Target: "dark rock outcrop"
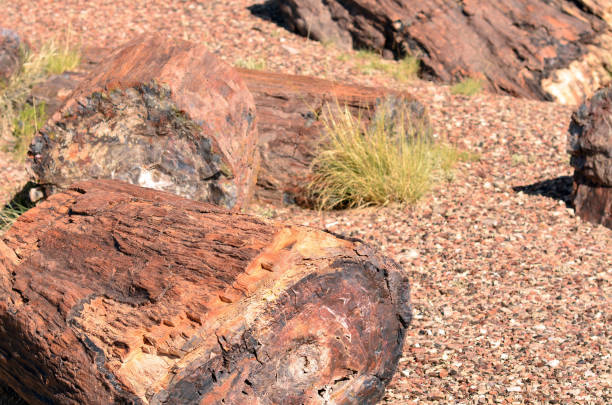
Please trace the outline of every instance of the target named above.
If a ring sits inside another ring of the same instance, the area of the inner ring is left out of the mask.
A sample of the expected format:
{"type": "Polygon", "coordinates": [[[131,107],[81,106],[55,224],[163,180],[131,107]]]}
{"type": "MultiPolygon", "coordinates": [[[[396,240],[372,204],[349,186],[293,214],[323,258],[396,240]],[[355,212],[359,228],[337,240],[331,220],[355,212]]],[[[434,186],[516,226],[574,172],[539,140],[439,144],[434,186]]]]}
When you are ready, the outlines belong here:
{"type": "MultiPolygon", "coordinates": [[[[431,1],[409,0],[328,0],[290,0],[278,2],[287,23],[296,31],[311,38],[353,47],[392,51],[399,57],[407,53],[421,57],[424,76],[447,82],[453,82],[468,76],[485,77],[487,89],[517,96],[541,99],[560,98],[567,102],[575,101],[579,95],[565,77],[555,78],[546,83],[542,82],[559,69],[564,69],[590,52],[589,45],[595,43],[602,34],[610,32],[603,11],[590,9],[587,1],[505,0],[482,1],[478,0],[435,0],[431,1]]],[[[583,71],[596,68],[587,64],[575,67],[569,72],[575,83],[592,74],[601,77],[603,66],[597,72],[583,71]]],[[[599,79],[588,80],[587,85],[598,85],[599,79]]]]}
{"type": "Polygon", "coordinates": [[[238,208],[248,203],[254,188],[259,157],[254,101],[246,86],[235,71],[201,46],[182,41],[170,41],[158,35],[140,37],[117,49],[95,68],[88,78],[80,82],[76,89],[31,143],[32,168],[38,183],[44,185],[49,194],[76,181],[97,178],[110,178],[167,191],[197,200],[210,202],[230,208],[238,208]]]}
{"type": "Polygon", "coordinates": [[[571,164],[575,168],[574,181],[573,201],[577,214],[585,220],[612,228],[612,86],[599,91],[573,114],[569,129],[569,146],[568,150],[571,155],[571,164]]]}
{"type": "Polygon", "coordinates": [[[24,52],[28,47],[16,32],[0,27],[0,86],[8,81],[10,77],[20,69],[24,52]]]}
{"type": "Polygon", "coordinates": [[[410,320],[409,285],[403,269],[361,242],[345,240],[315,229],[270,223],[207,204],[113,180],[99,180],[80,183],[52,196],[24,214],[0,240],[0,383],[7,384],[31,404],[109,404],[113,403],[152,404],[283,404],[374,403],[381,398],[401,356],[405,332],[410,320]]]}

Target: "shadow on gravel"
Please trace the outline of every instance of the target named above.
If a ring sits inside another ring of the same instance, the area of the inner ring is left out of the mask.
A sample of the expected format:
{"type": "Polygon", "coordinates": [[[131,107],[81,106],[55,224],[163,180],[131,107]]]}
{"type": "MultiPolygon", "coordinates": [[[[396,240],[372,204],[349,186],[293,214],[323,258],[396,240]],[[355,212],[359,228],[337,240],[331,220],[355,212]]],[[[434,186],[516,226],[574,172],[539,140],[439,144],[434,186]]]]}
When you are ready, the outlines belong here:
{"type": "Polygon", "coordinates": [[[529,195],[538,195],[562,201],[569,207],[571,206],[571,198],[573,178],[570,176],[562,176],[560,177],[546,180],[529,185],[512,187],[515,192],[522,192],[529,195]]]}
{"type": "Polygon", "coordinates": [[[279,6],[277,1],[273,0],[268,0],[261,4],[255,4],[246,8],[253,14],[253,15],[262,19],[272,22],[285,29],[289,29],[282,16],[280,12],[279,6]]]}

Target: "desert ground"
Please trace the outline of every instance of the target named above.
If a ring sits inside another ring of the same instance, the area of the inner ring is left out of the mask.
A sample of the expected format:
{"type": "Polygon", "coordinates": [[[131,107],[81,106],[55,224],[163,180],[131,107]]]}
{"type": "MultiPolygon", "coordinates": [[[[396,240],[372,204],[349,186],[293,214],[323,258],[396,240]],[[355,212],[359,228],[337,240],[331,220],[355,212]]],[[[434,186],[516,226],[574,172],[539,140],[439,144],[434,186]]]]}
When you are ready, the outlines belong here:
{"type": "MultiPolygon", "coordinates": [[[[276,17],[274,10],[257,0],[205,1],[91,1],[34,2],[23,0],[0,0],[3,27],[15,30],[34,43],[66,31],[93,55],[96,48],[115,46],[147,31],[204,44],[231,65],[255,60],[271,71],[320,77],[340,81],[402,89],[410,93],[428,109],[434,133],[478,157],[458,164],[452,175],[435,184],[430,192],[415,205],[322,212],[281,205],[253,204],[248,212],[268,218],[316,227],[370,242],[400,263],[410,277],[413,316],[397,371],[382,402],[397,404],[437,403],[568,404],[604,404],[612,402],[612,230],[576,218],[570,203],[572,170],[566,150],[568,122],[575,107],[481,92],[473,97],[451,94],[449,86],[418,80],[400,82],[383,72],[363,72],[358,59],[333,44],[324,44],[290,33],[276,17]]],[[[0,156],[2,203],[28,178],[23,165],[5,153],[0,156]]]]}

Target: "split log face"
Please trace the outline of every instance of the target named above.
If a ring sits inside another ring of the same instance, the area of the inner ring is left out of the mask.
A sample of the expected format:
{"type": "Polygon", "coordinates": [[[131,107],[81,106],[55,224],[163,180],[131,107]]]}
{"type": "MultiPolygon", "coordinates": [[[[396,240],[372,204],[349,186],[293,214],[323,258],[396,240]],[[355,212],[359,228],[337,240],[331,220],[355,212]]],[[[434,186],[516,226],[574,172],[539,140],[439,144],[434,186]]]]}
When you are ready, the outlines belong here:
{"type": "Polygon", "coordinates": [[[408,94],[383,88],[377,88],[346,84],[310,77],[266,72],[244,69],[237,69],[240,75],[253,95],[257,109],[262,159],[255,195],[260,201],[271,203],[295,203],[306,206],[312,205],[306,190],[311,174],[310,166],[321,140],[325,137],[323,126],[318,116],[329,106],[333,109],[348,107],[354,116],[366,121],[372,118],[382,107],[389,110],[385,114],[391,114],[408,103],[411,119],[426,120],[425,108],[408,94]]]}
{"type": "Polygon", "coordinates": [[[367,403],[380,399],[401,355],[404,333],[410,320],[409,287],[402,269],[360,242],[340,239],[328,233],[308,228],[272,224],[210,205],[115,181],[83,182],[55,195],[23,215],[0,241],[0,379],[31,403],[105,403],[196,404],[367,403]]]}
{"type": "Polygon", "coordinates": [[[575,168],[574,175],[574,190],[572,198],[577,214],[582,218],[590,222],[603,225],[612,228],[612,129],[610,123],[612,119],[612,86],[599,91],[587,102],[580,106],[572,116],[569,129],[568,144],[568,151],[571,155],[571,165],[575,168]]]}
{"type": "Polygon", "coordinates": [[[170,192],[193,199],[218,204],[228,208],[245,206],[252,194],[258,166],[257,135],[254,104],[251,94],[234,70],[203,48],[183,41],[171,42],[159,36],[142,36],[115,51],[82,82],[34,140],[30,149],[33,171],[50,192],[67,187],[75,181],[99,178],[111,178],[170,192]]]}
{"type": "Polygon", "coordinates": [[[350,1],[290,0],[278,2],[281,12],[289,26],[301,34],[322,41],[332,41],[341,45],[391,52],[399,56],[407,52],[421,57],[425,70],[425,75],[446,82],[453,82],[467,76],[480,76],[487,81],[486,86],[491,90],[528,98],[549,99],[550,95],[542,88],[542,81],[559,69],[565,68],[588,51],[587,47],[594,42],[596,37],[608,31],[607,24],[591,12],[586,4],[576,1],[523,0],[519,1],[492,0],[435,0],[431,1],[411,0],[354,0],[350,1]]]}

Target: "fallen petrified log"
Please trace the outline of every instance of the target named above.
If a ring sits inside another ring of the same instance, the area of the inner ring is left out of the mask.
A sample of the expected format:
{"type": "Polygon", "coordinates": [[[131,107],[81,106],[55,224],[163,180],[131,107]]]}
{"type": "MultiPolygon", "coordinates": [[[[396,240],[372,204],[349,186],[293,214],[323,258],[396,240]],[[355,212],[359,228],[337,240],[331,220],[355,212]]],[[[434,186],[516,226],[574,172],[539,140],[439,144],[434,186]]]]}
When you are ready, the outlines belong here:
{"type": "Polygon", "coordinates": [[[22,40],[18,34],[11,30],[0,27],[0,86],[8,82],[11,76],[12,76],[20,70],[24,54],[28,47],[26,43],[22,40]]]}
{"type": "Polygon", "coordinates": [[[99,178],[119,179],[130,183],[171,192],[193,199],[218,204],[232,209],[246,205],[253,192],[258,164],[255,108],[251,94],[235,71],[201,46],[182,41],[171,41],[159,35],[146,35],[137,38],[111,53],[76,89],[35,138],[31,145],[32,169],[49,194],[76,181],[99,178]]]}
{"type": "MultiPolygon", "coordinates": [[[[281,13],[290,27],[301,34],[322,41],[332,41],[341,46],[364,48],[393,53],[398,57],[408,53],[421,57],[425,75],[449,83],[467,76],[484,76],[488,89],[528,98],[549,99],[552,95],[543,87],[542,80],[551,76],[556,70],[565,68],[585,55],[599,36],[609,32],[609,27],[602,19],[603,13],[595,10],[583,1],[555,0],[526,0],[516,1],[494,0],[435,0],[431,1],[413,0],[354,0],[350,1],[332,0],[289,0],[277,1],[281,13]]],[[[572,82],[560,87],[560,83],[549,83],[554,89],[555,96],[565,99],[571,96],[563,93],[573,91],[572,82]]],[[[576,74],[574,86],[583,78],[576,74]]],[[[589,75],[595,72],[581,72],[589,75]]]]}
{"type": "Polygon", "coordinates": [[[82,182],[54,195],[23,215],[0,240],[0,380],[32,404],[44,403],[265,404],[373,403],[380,398],[393,373],[402,349],[405,330],[410,320],[409,287],[405,274],[397,265],[358,241],[345,240],[312,228],[273,224],[207,204],[111,180],[82,182]]]}
{"type": "Polygon", "coordinates": [[[569,146],[568,151],[571,155],[571,165],[575,168],[574,175],[574,188],[572,197],[576,212],[581,218],[593,223],[601,224],[612,229],[612,129],[610,125],[612,121],[612,86],[599,91],[587,102],[580,106],[572,116],[569,131],[569,146]]]}
{"type": "Polygon", "coordinates": [[[427,124],[425,108],[408,94],[384,88],[377,88],[341,83],[305,76],[300,76],[243,69],[236,69],[253,95],[257,110],[262,159],[255,195],[260,201],[275,203],[297,203],[301,205],[312,205],[306,189],[311,173],[310,166],[319,144],[324,137],[324,130],[321,120],[321,114],[326,112],[327,105],[333,110],[348,107],[354,116],[365,121],[369,120],[383,109],[388,116],[392,115],[401,108],[407,107],[409,118],[427,124]]]}

